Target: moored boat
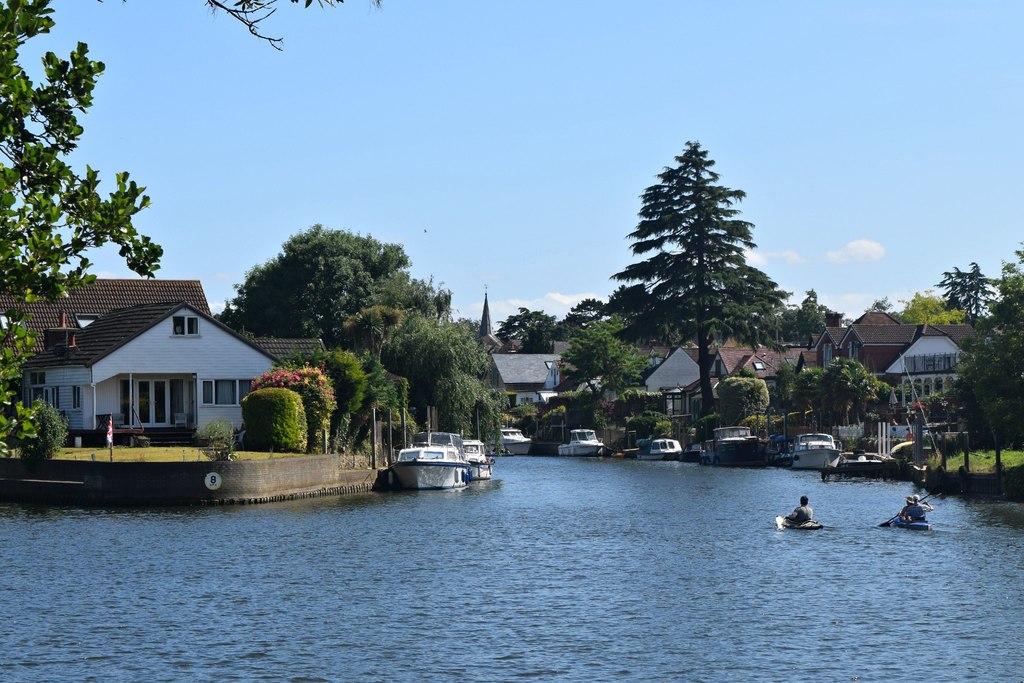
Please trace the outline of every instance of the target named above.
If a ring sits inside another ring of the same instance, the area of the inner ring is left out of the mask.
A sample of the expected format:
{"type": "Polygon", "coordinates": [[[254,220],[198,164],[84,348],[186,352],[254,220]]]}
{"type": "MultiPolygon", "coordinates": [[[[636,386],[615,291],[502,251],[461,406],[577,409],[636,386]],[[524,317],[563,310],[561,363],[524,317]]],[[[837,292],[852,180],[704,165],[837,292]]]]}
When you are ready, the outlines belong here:
{"type": "Polygon", "coordinates": [[[594,456],[601,455],[604,451],[605,447],[602,441],[598,439],[594,430],[588,429],[575,429],[571,430],[569,442],[558,446],[558,454],[565,456],[594,456]]]}
{"type": "Polygon", "coordinates": [[[673,439],[660,438],[645,440],[641,442],[635,456],[639,460],[679,460],[682,450],[679,442],[673,439]]]}
{"type": "Polygon", "coordinates": [[[791,468],[796,469],[814,469],[821,470],[828,466],[839,457],[840,451],[831,435],[822,433],[812,433],[808,434],[799,434],[794,437],[790,448],[791,456],[791,468]]]}
{"type": "Polygon", "coordinates": [[[463,449],[467,463],[469,463],[471,480],[488,480],[492,478],[492,472],[494,459],[488,456],[485,451],[485,444],[480,440],[463,439],[463,449]]]}
{"type": "Polygon", "coordinates": [[[400,450],[397,460],[391,466],[402,488],[419,490],[464,488],[471,477],[470,466],[465,457],[461,435],[445,432],[417,433],[413,438],[413,447],[400,450]]]}
{"type": "Polygon", "coordinates": [[[752,435],[749,428],[744,426],[733,426],[714,429],[713,439],[710,444],[711,448],[705,450],[701,463],[719,466],[752,467],[765,466],[767,461],[760,442],[756,436],[752,435]]]}
{"type": "Polygon", "coordinates": [[[502,446],[508,455],[529,455],[532,444],[532,440],[524,435],[521,430],[513,428],[501,428],[501,438],[502,446]]]}

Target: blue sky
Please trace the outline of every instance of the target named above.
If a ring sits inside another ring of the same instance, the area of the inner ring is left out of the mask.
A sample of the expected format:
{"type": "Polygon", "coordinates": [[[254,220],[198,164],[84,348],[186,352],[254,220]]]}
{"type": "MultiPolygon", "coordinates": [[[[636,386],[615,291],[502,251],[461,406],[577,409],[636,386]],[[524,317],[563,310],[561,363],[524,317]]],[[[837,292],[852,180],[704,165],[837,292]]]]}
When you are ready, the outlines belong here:
{"type": "MultiPolygon", "coordinates": [[[[154,200],[136,225],[166,249],[159,277],[200,279],[216,312],[251,267],[273,258],[290,236],[317,223],[404,245],[415,275],[451,289],[457,315],[478,319],[486,286],[495,322],[523,306],[561,317],[583,297],[606,298],[618,285],[609,278],[633,260],[627,235],[636,227],[640,194],[692,139],[707,148],[724,185],[747,192],[740,217],[754,223],[752,261],[799,301],[814,288],[821,302],[852,317],[883,296],[895,304],[936,285],[944,272],[976,262],[991,277],[1021,244],[1024,53],[1019,48],[1024,2],[912,1],[813,2],[577,1],[386,0],[379,11],[367,0],[350,0],[334,9],[303,8],[282,0],[263,30],[284,39],[282,52],[256,40],[224,13],[212,14],[201,0],[54,0],[56,29],[28,45],[65,55],[78,40],[89,44],[91,57],[106,64],[74,163],[98,168],[109,185],[116,171],[128,170],[154,200]]],[[[97,275],[129,275],[112,250],[93,254],[97,275]]]]}

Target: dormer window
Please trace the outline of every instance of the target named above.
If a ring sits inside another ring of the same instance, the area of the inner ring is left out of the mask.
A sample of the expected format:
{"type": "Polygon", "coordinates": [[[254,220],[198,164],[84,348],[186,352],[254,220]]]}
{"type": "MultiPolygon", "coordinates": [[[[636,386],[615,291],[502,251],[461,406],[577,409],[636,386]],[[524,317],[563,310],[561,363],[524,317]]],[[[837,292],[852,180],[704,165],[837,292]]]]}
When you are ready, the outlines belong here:
{"type": "Polygon", "coordinates": [[[84,313],[75,315],[76,321],[79,328],[85,328],[90,324],[98,319],[98,314],[84,313]]]}
{"type": "Polygon", "coordinates": [[[178,336],[194,336],[198,335],[198,326],[199,318],[195,316],[172,316],[173,330],[173,335],[178,336]]]}
{"type": "Polygon", "coordinates": [[[753,364],[753,368],[757,371],[763,371],[767,368],[766,367],[765,363],[760,361],[754,361],[753,364]]]}

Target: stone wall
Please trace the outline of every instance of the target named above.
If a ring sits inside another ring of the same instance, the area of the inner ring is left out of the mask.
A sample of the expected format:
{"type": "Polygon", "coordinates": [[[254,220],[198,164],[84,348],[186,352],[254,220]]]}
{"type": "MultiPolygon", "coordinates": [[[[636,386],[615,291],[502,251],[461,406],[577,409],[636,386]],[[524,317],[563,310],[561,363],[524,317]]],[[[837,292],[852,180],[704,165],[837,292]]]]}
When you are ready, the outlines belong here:
{"type": "Polygon", "coordinates": [[[343,455],[325,455],[245,461],[122,462],[51,460],[42,462],[29,471],[20,459],[0,459],[0,500],[51,504],[147,506],[257,503],[314,496],[369,492],[378,486],[379,471],[370,469],[349,469],[343,455]]]}

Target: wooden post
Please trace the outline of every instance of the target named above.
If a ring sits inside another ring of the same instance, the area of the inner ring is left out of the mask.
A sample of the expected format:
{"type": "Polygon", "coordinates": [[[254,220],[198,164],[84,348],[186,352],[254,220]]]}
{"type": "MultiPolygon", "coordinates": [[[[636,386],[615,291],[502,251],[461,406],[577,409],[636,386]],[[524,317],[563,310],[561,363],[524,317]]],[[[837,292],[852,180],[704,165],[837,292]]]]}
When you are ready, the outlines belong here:
{"type": "Polygon", "coordinates": [[[393,411],[389,406],[388,413],[388,422],[387,420],[388,427],[387,442],[388,446],[387,457],[387,465],[390,466],[394,455],[393,438],[393,411]]]}

